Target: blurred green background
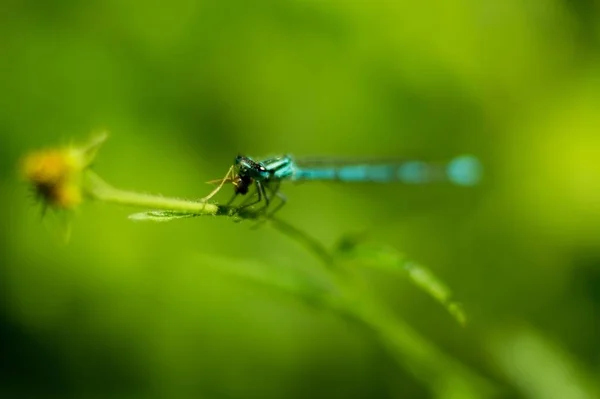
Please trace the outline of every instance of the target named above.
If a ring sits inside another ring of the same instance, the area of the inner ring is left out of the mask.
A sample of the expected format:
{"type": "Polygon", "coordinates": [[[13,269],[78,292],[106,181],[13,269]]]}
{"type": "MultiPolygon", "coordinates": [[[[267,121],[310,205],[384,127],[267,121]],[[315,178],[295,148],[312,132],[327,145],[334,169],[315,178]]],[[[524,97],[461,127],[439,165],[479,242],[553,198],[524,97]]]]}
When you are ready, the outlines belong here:
{"type": "MultiPolygon", "coordinates": [[[[33,149],[85,141],[91,132],[107,129],[112,135],[99,154],[94,170],[117,187],[195,199],[211,191],[205,181],[222,177],[238,152],[260,157],[274,154],[446,158],[467,152],[479,156],[487,172],[480,187],[311,184],[284,187],[289,203],[278,215],[328,247],[347,233],[366,232],[371,240],[396,248],[431,269],[451,287],[469,314],[469,326],[460,328],[444,309],[405,280],[374,273],[364,277],[386,299],[395,313],[438,348],[490,382],[497,398],[595,398],[599,391],[600,351],[600,113],[599,6],[593,0],[495,1],[252,1],[64,1],[4,0],[0,4],[0,201],[4,213],[0,235],[0,398],[460,398],[459,390],[433,389],[396,364],[372,337],[336,315],[218,270],[212,260],[308,270],[320,267],[312,254],[268,225],[256,230],[223,218],[199,218],[164,224],[133,223],[125,217],[135,210],[99,203],[86,203],[76,211],[70,243],[61,243],[53,214],[43,218],[16,170],[19,158],[33,149]]],[[[229,200],[230,187],[218,199],[229,200]]]]}

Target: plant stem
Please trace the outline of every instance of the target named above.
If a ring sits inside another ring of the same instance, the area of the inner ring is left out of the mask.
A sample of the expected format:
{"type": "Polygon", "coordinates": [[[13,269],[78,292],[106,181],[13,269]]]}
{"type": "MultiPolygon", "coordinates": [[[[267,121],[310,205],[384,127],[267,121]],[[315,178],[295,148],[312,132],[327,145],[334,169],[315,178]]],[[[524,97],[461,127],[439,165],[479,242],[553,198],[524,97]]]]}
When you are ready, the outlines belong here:
{"type": "Polygon", "coordinates": [[[114,188],[92,171],[86,170],[84,177],[84,183],[86,194],[92,198],[100,201],[117,204],[178,212],[188,213],[196,215],[230,215],[232,208],[206,202],[185,200],[181,199],[165,197],[157,195],[146,194],[114,188]]]}
{"type": "Polygon", "coordinates": [[[304,246],[325,264],[326,267],[331,268],[333,267],[334,261],[333,257],[325,247],[316,240],[308,235],[304,232],[296,228],[290,224],[279,219],[271,217],[270,221],[272,226],[281,232],[304,246]]]}

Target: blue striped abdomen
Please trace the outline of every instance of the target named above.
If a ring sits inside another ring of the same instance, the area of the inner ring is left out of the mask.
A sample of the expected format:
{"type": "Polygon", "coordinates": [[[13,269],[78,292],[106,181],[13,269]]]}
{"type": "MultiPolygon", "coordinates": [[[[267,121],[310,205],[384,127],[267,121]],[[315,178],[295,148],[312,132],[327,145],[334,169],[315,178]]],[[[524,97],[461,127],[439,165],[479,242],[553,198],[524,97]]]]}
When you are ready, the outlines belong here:
{"type": "Polygon", "coordinates": [[[470,186],[478,183],[481,177],[481,165],[477,158],[470,156],[461,156],[455,158],[445,165],[431,164],[420,161],[408,161],[397,164],[360,164],[348,165],[296,167],[292,180],[298,181],[309,180],[336,180],[344,182],[378,182],[382,183],[393,182],[400,182],[408,184],[420,184],[443,181],[448,181],[457,185],[470,186]]]}

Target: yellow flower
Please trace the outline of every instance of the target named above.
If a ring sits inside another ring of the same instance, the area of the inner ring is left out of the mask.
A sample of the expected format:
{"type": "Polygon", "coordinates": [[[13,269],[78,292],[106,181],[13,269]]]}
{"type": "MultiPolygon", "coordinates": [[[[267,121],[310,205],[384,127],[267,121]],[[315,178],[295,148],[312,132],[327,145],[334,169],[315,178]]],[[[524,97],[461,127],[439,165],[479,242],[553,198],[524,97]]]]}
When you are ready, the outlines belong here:
{"type": "Polygon", "coordinates": [[[37,196],[47,205],[55,208],[66,209],[72,209],[81,203],[83,197],[82,178],[82,172],[88,167],[94,156],[97,149],[107,136],[103,135],[95,139],[88,145],[81,148],[73,147],[68,147],[60,149],[50,149],[33,152],[24,157],[21,166],[21,174],[32,186],[37,196]]]}

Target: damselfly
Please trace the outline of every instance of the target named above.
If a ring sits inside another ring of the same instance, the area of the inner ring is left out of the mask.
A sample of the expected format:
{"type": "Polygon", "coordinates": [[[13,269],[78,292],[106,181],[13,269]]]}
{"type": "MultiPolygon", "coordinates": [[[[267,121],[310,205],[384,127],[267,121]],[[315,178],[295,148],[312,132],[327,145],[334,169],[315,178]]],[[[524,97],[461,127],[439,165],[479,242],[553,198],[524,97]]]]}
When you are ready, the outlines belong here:
{"type": "Polygon", "coordinates": [[[238,207],[243,208],[258,204],[264,203],[262,210],[266,211],[276,196],[281,202],[270,212],[270,216],[278,211],[288,200],[279,190],[282,181],[326,181],[383,183],[394,182],[409,184],[419,184],[439,182],[447,182],[460,186],[472,186],[478,183],[481,177],[481,165],[476,157],[468,155],[459,156],[446,163],[431,163],[413,160],[403,161],[356,161],[316,158],[296,159],[289,155],[267,158],[261,161],[257,161],[247,156],[238,155],[224,178],[211,183],[219,182],[218,187],[202,200],[208,200],[221,189],[224,184],[230,182],[234,185],[234,195],[228,204],[233,202],[238,195],[247,195],[253,185],[257,191],[248,197],[238,207]]]}

